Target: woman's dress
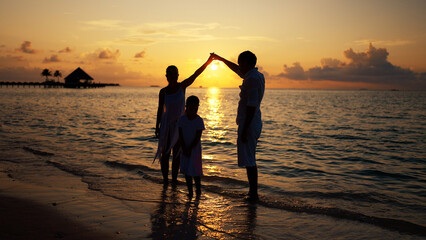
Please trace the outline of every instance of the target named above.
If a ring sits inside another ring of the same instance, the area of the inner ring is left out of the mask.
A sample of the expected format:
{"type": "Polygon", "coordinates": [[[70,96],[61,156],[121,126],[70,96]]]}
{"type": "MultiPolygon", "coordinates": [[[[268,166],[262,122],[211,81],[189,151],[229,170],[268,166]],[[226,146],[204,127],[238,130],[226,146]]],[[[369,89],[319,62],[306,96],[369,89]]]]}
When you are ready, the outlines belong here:
{"type": "Polygon", "coordinates": [[[163,111],[161,118],[160,127],[160,133],[157,153],[156,154],[154,160],[161,159],[163,155],[169,153],[178,141],[179,135],[177,124],[180,117],[184,114],[185,106],[185,93],[182,87],[179,87],[178,92],[171,94],[165,94],[164,100],[163,111]]]}

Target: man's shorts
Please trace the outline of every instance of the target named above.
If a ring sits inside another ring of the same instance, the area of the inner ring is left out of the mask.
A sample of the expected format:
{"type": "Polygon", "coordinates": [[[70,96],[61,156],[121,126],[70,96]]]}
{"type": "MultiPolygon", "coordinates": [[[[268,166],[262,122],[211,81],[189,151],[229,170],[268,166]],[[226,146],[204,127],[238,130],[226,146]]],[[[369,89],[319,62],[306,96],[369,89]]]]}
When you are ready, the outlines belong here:
{"type": "Polygon", "coordinates": [[[241,123],[238,127],[237,151],[238,153],[238,166],[241,167],[252,167],[256,166],[256,159],[255,155],[256,151],[256,146],[261,133],[262,127],[262,123],[261,121],[257,123],[253,121],[250,126],[248,130],[247,137],[247,142],[243,143],[240,139],[243,125],[241,123]]]}

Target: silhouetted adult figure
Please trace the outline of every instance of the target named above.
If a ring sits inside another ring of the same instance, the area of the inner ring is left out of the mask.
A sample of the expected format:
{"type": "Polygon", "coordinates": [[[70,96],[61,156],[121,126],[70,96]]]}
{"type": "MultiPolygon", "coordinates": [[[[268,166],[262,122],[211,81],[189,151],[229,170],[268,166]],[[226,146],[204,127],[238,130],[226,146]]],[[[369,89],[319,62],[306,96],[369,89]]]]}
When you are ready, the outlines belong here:
{"type": "Polygon", "coordinates": [[[164,184],[168,184],[169,159],[171,151],[173,150],[172,171],[172,182],[176,184],[180,163],[180,157],[178,153],[180,147],[178,143],[178,131],[177,122],[179,117],[183,115],[185,107],[185,91],[205,69],[213,60],[211,55],[208,60],[198,69],[195,72],[192,76],[179,83],[178,81],[179,73],[177,67],[172,65],[166,69],[166,77],[169,85],[160,90],[155,134],[158,139],[159,137],[158,149],[156,154],[154,160],[158,158],[160,159],[161,168],[164,184]]]}
{"type": "Polygon", "coordinates": [[[224,58],[212,53],[213,58],[223,62],[244,80],[240,88],[241,89],[237,115],[238,135],[237,143],[238,155],[238,166],[246,168],[250,187],[247,200],[254,201],[258,200],[258,173],[255,155],[257,143],[261,133],[262,125],[260,106],[263,98],[265,87],[265,80],[263,74],[259,72],[256,67],[257,58],[251,51],[245,51],[240,54],[238,58],[238,65],[229,61],[224,58]]]}

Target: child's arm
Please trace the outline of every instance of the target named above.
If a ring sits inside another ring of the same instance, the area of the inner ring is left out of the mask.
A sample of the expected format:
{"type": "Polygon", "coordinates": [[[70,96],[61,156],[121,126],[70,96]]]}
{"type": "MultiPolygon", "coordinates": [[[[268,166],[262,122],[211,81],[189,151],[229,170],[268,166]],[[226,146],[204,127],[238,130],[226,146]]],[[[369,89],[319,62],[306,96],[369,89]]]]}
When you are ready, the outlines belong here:
{"type": "Polygon", "coordinates": [[[238,75],[243,78],[243,77],[240,72],[239,66],[236,64],[214,53],[212,53],[211,56],[213,56],[213,59],[216,60],[222,61],[224,63],[233,71],[238,75]]]}
{"type": "Polygon", "coordinates": [[[159,100],[157,112],[157,117],[155,131],[155,135],[158,139],[159,138],[160,130],[160,124],[163,111],[165,89],[164,88],[160,90],[159,96],[159,100]]]}
{"type": "Polygon", "coordinates": [[[196,133],[196,135],[193,141],[188,147],[188,149],[193,150],[191,149],[195,148],[195,145],[196,147],[199,142],[200,142],[202,133],[203,130],[197,130],[196,133]]]}
{"type": "Polygon", "coordinates": [[[177,128],[179,129],[179,139],[182,149],[184,155],[186,156],[190,156],[190,150],[188,154],[188,150],[184,141],[182,128],[181,127],[177,128]]]}
{"type": "Polygon", "coordinates": [[[206,62],[198,69],[196,70],[194,74],[185,80],[181,83],[183,88],[185,89],[191,85],[195,80],[205,69],[213,60],[213,58],[211,54],[210,56],[206,62]]]}

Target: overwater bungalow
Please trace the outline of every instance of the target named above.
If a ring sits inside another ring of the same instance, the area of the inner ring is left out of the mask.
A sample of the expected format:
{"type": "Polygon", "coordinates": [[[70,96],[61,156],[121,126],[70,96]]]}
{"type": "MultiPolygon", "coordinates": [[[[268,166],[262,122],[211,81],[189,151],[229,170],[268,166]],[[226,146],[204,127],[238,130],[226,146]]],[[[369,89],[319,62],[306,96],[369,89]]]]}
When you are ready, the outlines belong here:
{"type": "Polygon", "coordinates": [[[65,78],[64,77],[65,81],[64,87],[68,88],[72,88],[89,87],[94,79],[90,76],[84,71],[79,67],[66,77],[65,78]]]}

